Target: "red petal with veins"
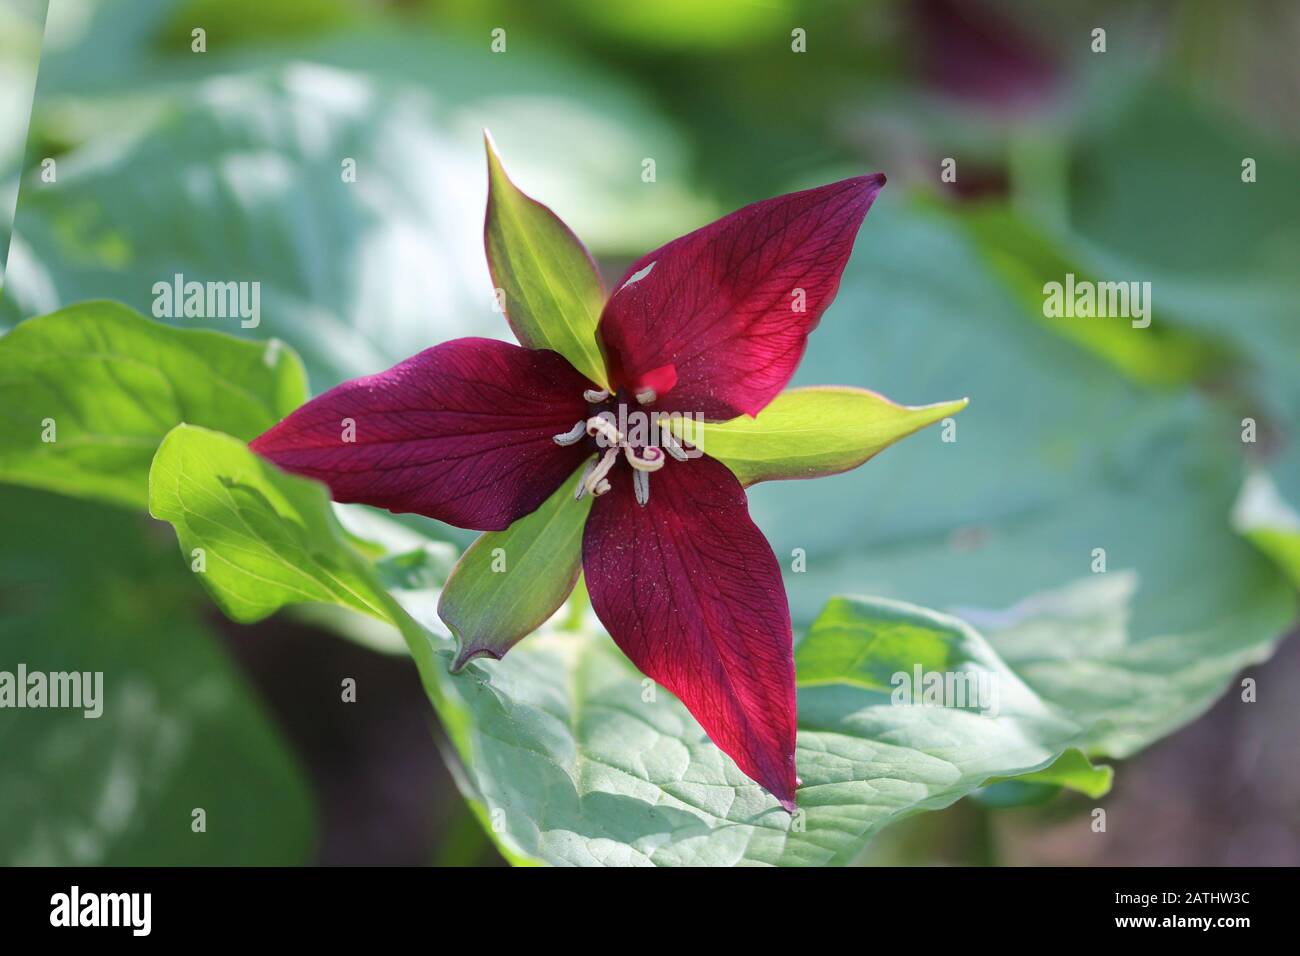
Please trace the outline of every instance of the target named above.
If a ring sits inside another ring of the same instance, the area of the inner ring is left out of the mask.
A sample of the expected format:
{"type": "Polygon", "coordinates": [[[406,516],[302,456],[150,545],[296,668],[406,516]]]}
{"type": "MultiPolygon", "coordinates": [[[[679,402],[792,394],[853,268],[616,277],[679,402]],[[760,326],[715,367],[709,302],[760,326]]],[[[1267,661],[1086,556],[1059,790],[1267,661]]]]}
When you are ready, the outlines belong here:
{"type": "Polygon", "coordinates": [[[757,413],[788,383],[804,351],[806,339],[835,296],[859,226],[886,179],[876,173],[755,203],[662,247],[633,263],[603,310],[600,331],[621,385],[635,393],[651,371],[674,366],[677,380],[669,398],[660,392],[660,408],[721,420],[757,413]]]}
{"type": "Polygon", "coordinates": [[[470,530],[501,530],[538,507],[592,453],[586,442],[562,448],[552,439],[589,415],[582,392],[591,385],[558,354],[488,339],[463,338],[430,348],[382,373],[345,382],[304,405],[251,443],[252,449],[287,471],[326,483],[336,501],[365,503],[397,512],[414,512],[470,530]],[[348,419],[353,422],[354,441],[348,441],[348,419]]]}
{"type": "Polygon", "coordinates": [[[617,644],[640,670],[679,698],[713,740],[750,777],[771,791],[786,809],[794,811],[796,700],[790,617],[778,563],[766,539],[749,518],[745,493],[727,467],[703,456],[686,462],[670,461],[650,478],[650,500],[644,508],[635,502],[629,468],[611,474],[611,491],[595,500],[583,536],[583,566],[594,609],[617,644]]]}

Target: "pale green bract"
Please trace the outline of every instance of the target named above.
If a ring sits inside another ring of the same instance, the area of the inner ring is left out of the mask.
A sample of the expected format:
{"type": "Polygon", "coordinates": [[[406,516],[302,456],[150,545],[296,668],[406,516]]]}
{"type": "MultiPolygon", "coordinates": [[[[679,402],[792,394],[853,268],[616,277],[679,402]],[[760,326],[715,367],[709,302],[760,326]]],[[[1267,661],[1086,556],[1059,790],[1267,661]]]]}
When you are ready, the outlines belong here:
{"type": "Polygon", "coordinates": [[[593,501],[591,495],[575,501],[575,490],[583,471],[581,467],[534,512],[518,520],[504,531],[483,533],[465,552],[447,580],[438,605],[438,614],[461,642],[453,669],[458,670],[475,657],[501,658],[515,643],[544,624],[568,598],[581,572],[582,533],[593,501]]]}
{"type": "Polygon", "coordinates": [[[596,331],[605,297],[598,270],[585,248],[564,222],[548,208],[520,191],[506,174],[489,135],[485,134],[489,176],[489,184],[485,236],[488,263],[502,308],[518,338],[525,347],[557,351],[593,384],[602,389],[610,388],[605,363],[596,331]]]}
{"type": "Polygon", "coordinates": [[[898,440],[926,426],[956,414],[968,405],[967,399],[916,407],[900,406],[869,390],[845,387],[823,386],[791,389],[780,394],[755,417],[743,416],[726,422],[712,423],[686,418],[672,418],[673,432],[727,466],[745,486],[763,480],[823,477],[855,468],[898,440]]]}

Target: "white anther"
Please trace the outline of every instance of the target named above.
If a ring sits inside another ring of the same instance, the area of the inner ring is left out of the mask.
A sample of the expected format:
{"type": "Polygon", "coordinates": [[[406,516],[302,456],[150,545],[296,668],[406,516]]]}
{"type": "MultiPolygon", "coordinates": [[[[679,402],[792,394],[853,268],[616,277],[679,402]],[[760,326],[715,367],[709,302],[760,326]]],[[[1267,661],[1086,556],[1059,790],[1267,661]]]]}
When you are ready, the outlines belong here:
{"type": "Polygon", "coordinates": [[[638,504],[644,506],[648,503],[649,495],[650,474],[646,471],[637,470],[633,472],[633,481],[635,497],[638,504]]]}
{"type": "Polygon", "coordinates": [[[629,464],[638,472],[652,472],[661,469],[664,465],[666,460],[663,453],[658,447],[650,446],[640,449],[635,449],[629,446],[625,446],[624,451],[629,464]]]}
{"type": "Polygon", "coordinates": [[[597,463],[596,459],[591,459],[586,464],[575,494],[575,500],[580,500],[588,493],[587,480],[595,468],[597,463]]]}
{"type": "Polygon", "coordinates": [[[657,392],[652,388],[646,388],[635,393],[635,397],[638,403],[642,405],[651,404],[657,400],[657,392]]]}
{"type": "Polygon", "coordinates": [[[660,434],[660,441],[662,446],[678,461],[688,461],[688,456],[674,435],[666,429],[661,429],[660,434]]]}
{"type": "Polygon", "coordinates": [[[609,484],[605,477],[613,467],[616,461],[619,450],[616,446],[607,450],[602,458],[584,477],[583,486],[587,492],[597,496],[603,494],[609,490],[609,484]]]}
{"type": "Polygon", "coordinates": [[[578,441],[586,432],[586,421],[579,421],[567,432],[553,436],[553,440],[558,444],[562,446],[568,446],[578,441]]]}
{"type": "Polygon", "coordinates": [[[589,389],[584,391],[583,396],[586,401],[591,404],[596,404],[603,402],[609,398],[611,393],[606,390],[589,389]]]}
{"type": "Polygon", "coordinates": [[[593,416],[586,421],[585,428],[587,434],[593,437],[602,436],[608,446],[616,447],[624,443],[624,437],[612,423],[607,419],[600,416],[593,416]]]}

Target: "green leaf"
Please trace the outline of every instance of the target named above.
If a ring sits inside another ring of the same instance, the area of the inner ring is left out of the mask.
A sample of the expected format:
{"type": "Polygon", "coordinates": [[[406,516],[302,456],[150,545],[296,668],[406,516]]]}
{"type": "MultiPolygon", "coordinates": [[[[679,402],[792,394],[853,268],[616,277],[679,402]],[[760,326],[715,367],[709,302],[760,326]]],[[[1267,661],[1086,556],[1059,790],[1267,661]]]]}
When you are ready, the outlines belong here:
{"type": "MultiPolygon", "coordinates": [[[[996,716],[1007,702],[1016,712],[1033,713],[1051,709],[1041,700],[1036,700],[975,629],[961,620],[899,603],[837,596],[828,603],[798,647],[795,656],[799,687],[842,684],[890,696],[896,707],[917,701],[932,674],[952,683],[942,705],[996,716]]],[[[1082,752],[1070,748],[1048,768],[1015,776],[1017,782],[1042,783],[1073,788],[1097,798],[1109,790],[1112,775],[1109,767],[1094,767],[1082,752]]],[[[990,784],[1013,778],[995,778],[990,784]]]]}
{"type": "Polygon", "coordinates": [[[1293,146],[1243,125],[1235,118],[1208,110],[1205,103],[1167,85],[1146,84],[1116,96],[1114,90],[1092,102],[1093,110],[1073,131],[1068,216],[1071,229],[1099,245],[1165,272],[1259,275],[1264,269],[1281,268],[1294,274],[1294,257],[1300,246],[1300,199],[1292,185],[1300,173],[1300,160],[1293,146]],[[1242,182],[1243,158],[1257,160],[1257,182],[1242,182]],[[1141,152],[1125,148],[1137,140],[1145,144],[1141,152]]]}
{"type": "Polygon", "coordinates": [[[580,24],[580,29],[596,31],[601,36],[597,42],[673,51],[712,52],[762,42],[764,38],[781,32],[795,5],[789,0],[778,0],[760,5],[732,3],[728,0],[665,0],[652,4],[593,5],[582,0],[560,0],[563,20],[580,24]]]}
{"type": "MultiPolygon", "coordinates": [[[[1090,576],[1058,589],[1040,592],[1006,609],[964,608],[963,616],[986,633],[1001,655],[1042,698],[1087,730],[1079,745],[1090,754],[1127,757],[1201,715],[1221,694],[1236,672],[1269,656],[1273,646],[1260,636],[1295,615],[1292,595],[1275,590],[1276,574],[1266,561],[1238,542],[1260,578],[1253,592],[1230,618],[1205,618],[1198,626],[1147,634],[1137,630],[1147,617],[1169,616],[1170,607],[1145,607],[1135,601],[1142,577],[1135,571],[1116,571],[1090,576]]],[[[1168,602],[1171,598],[1158,592],[1150,600],[1168,602]]],[[[1174,599],[1186,604],[1191,595],[1184,593],[1174,599]]]]}
{"type": "Polygon", "coordinates": [[[12,866],[302,865],[314,855],[315,810],[307,780],[257,695],[251,692],[220,640],[193,612],[189,578],[146,520],[124,511],[26,489],[0,486],[5,531],[0,537],[1,669],[13,674],[21,662],[29,672],[101,672],[100,716],[89,718],[76,708],[0,709],[0,862],[12,866]],[[205,810],[206,833],[193,831],[195,807],[205,810]]]}
{"type": "Polygon", "coordinates": [[[575,490],[584,469],[580,469],[539,508],[501,532],[486,532],[465,552],[444,585],[437,612],[460,642],[460,649],[451,669],[459,671],[471,660],[484,656],[499,660],[512,646],[546,622],[568,598],[581,572],[582,533],[593,499],[589,495],[575,502],[575,490]]]}
{"type": "MultiPolygon", "coordinates": [[[[1292,186],[1300,173],[1300,153],[1289,143],[1268,134],[1267,127],[1240,125],[1239,118],[1213,111],[1209,100],[1188,98],[1186,91],[1150,86],[1095,100],[1093,115],[1076,129],[1070,159],[1070,187],[1065,229],[1107,275],[1148,278],[1168,321],[1208,340],[1225,342],[1235,364],[1213,384],[1218,393],[1231,393],[1266,432],[1279,432],[1284,461],[1266,463],[1290,509],[1300,509],[1300,418],[1300,325],[1294,318],[1300,290],[1295,263],[1300,256],[1300,197],[1292,186]],[[1146,144],[1140,155],[1125,155],[1134,134],[1146,144]],[[1247,160],[1257,176],[1243,182],[1247,160]]],[[[1285,541],[1258,527],[1254,536],[1274,555],[1287,550],[1285,541]]]]}
{"type": "Polygon", "coordinates": [[[213,52],[250,43],[263,45],[283,39],[301,38],[332,30],[349,31],[362,28],[378,11],[343,0],[295,0],[289,3],[260,0],[181,0],[165,12],[166,18],[154,40],[155,46],[164,49],[186,50],[191,46],[194,24],[202,24],[206,32],[208,49],[213,52]]]}
{"type": "Polygon", "coordinates": [[[892,602],[838,598],[828,610],[836,624],[801,646],[797,766],[803,783],[798,792],[799,812],[793,819],[713,746],[675,698],[660,689],[650,698],[643,679],[603,637],[549,630],[521,644],[498,663],[469,665],[466,679],[448,683],[446,707],[455,707],[463,737],[457,744],[473,793],[497,822],[497,839],[516,854],[563,864],[735,865],[749,863],[800,865],[850,863],[879,829],[920,811],[943,808],[995,777],[1045,770],[1069,747],[1081,728],[1060,716],[1029,691],[972,629],[949,617],[892,602]],[[997,689],[997,713],[972,707],[897,705],[890,690],[871,689],[858,680],[862,672],[913,675],[929,647],[946,646],[953,668],[997,689]],[[866,667],[837,674],[810,642],[851,643],[850,626],[857,630],[866,667]],[[873,640],[880,629],[920,636],[921,655],[911,654],[908,641],[873,640]],[[814,671],[814,683],[805,683],[803,661],[814,671]]]}
{"type": "MultiPolygon", "coordinates": [[[[1005,668],[978,634],[964,622],[936,614],[926,614],[908,605],[838,596],[829,601],[797,648],[795,658],[799,685],[850,684],[867,690],[892,694],[899,673],[911,678],[911,669],[900,673],[899,662],[904,661],[927,672],[957,672],[967,669],[997,673],[1005,668]]],[[[999,673],[999,679],[1007,679],[1007,675],[999,673]]]]}
{"type": "Polygon", "coordinates": [[[304,357],[315,391],[382,369],[440,341],[464,335],[509,336],[496,305],[484,254],[485,175],[481,128],[489,124],[514,159],[510,171],[554,204],[592,247],[634,257],[677,234],[682,222],[707,221],[714,208],[689,192],[690,155],[679,133],[639,92],[607,74],[512,45],[508,56],[493,56],[480,44],[416,29],[359,31],[315,41],[158,58],[146,43],[106,56],[116,34],[150,37],[142,4],[94,16],[87,30],[96,40],[46,52],[32,129],[48,128],[75,147],[59,157],[57,189],[29,181],[19,201],[15,261],[4,301],[21,315],[40,314],[81,298],[113,297],[149,314],[154,283],[180,273],[189,281],[260,281],[262,322],[255,330],[230,322],[224,330],[249,338],[281,337],[304,357]],[[660,181],[649,188],[636,176],[647,142],[654,143],[660,181]],[[355,160],[356,182],[344,181],[343,160],[355,160]],[[87,62],[95,63],[95,83],[86,83],[87,62]]]}
{"type": "MultiPolygon", "coordinates": [[[[362,641],[388,650],[386,638],[375,633],[375,624],[396,629],[414,659],[435,708],[441,709],[439,683],[450,661],[450,643],[432,610],[437,588],[449,564],[446,545],[436,542],[386,557],[374,566],[354,548],[331,508],[325,486],[279,471],[230,435],[183,424],[170,432],[158,449],[150,475],[150,513],[174,526],[184,562],[193,569],[201,554],[204,569],[194,574],[225,614],[240,622],[257,621],[283,607],[340,608],[362,615],[362,641]],[[435,665],[434,650],[445,656],[435,665]]],[[[414,533],[397,525],[390,540],[410,540],[414,533]]],[[[338,620],[320,614],[318,622],[338,625],[338,620]]]]}
{"type": "Polygon", "coordinates": [[[1296,584],[1300,588],[1300,514],[1282,497],[1273,481],[1266,472],[1258,471],[1248,476],[1233,510],[1233,526],[1248,538],[1262,551],[1274,559],[1296,584]]]}
{"type": "MultiPolygon", "coordinates": [[[[880,600],[861,602],[859,614],[877,634],[863,654],[844,653],[824,639],[801,648],[800,740],[802,831],[710,744],[680,704],[661,691],[646,700],[644,680],[588,619],[580,628],[545,627],[495,663],[472,662],[459,677],[447,674],[451,644],[391,607],[464,770],[459,783],[482,820],[505,826],[493,835],[510,859],[558,862],[848,862],[882,826],[916,812],[942,807],[990,781],[1049,770],[1068,748],[1123,757],[1193,718],[1212,703],[1238,668],[1265,657],[1295,614],[1292,591],[1267,562],[1223,525],[1239,474],[1230,422],[1195,398],[1156,397],[1017,312],[959,239],[931,220],[902,216],[885,205],[883,240],[870,258],[853,260],[840,297],[856,312],[897,316],[870,330],[829,316],[809,348],[813,381],[857,376],[885,384],[895,395],[956,388],[982,398],[979,417],[960,420],[956,443],[907,443],[869,468],[819,481],[761,484],[750,491],[752,510],[779,553],[808,548],[808,570],[787,580],[796,619],[833,589],[874,589],[931,597],[969,622],[880,600]],[[999,676],[997,717],[966,708],[894,706],[881,678],[950,658],[961,668],[999,676]],[[1095,547],[1107,548],[1107,571],[1092,573],[1095,547]],[[1001,387],[1014,374],[1021,391],[1001,387]]],[[[195,508],[216,507],[220,495],[193,495],[195,508]]],[[[257,578],[243,576],[237,586],[259,589],[257,578]]]]}
{"type": "MultiPolygon", "coordinates": [[[[998,713],[958,707],[895,706],[890,694],[863,687],[847,669],[839,681],[823,661],[814,686],[801,687],[799,825],[710,742],[679,702],[661,690],[648,695],[645,680],[589,622],[574,629],[543,629],[497,663],[471,662],[460,675],[451,675],[452,643],[420,625],[379,587],[376,576],[333,524],[323,488],[278,472],[229,436],[181,425],[160,446],[154,470],[155,513],[175,522],[187,562],[196,546],[209,554],[204,582],[227,611],[249,618],[290,602],[329,601],[393,624],[402,632],[463,768],[458,782],[506,855],[519,862],[738,863],[843,863],[852,860],[875,830],[914,812],[945,806],[993,778],[1047,769],[1081,732],[1030,692],[969,627],[948,617],[887,602],[851,601],[840,606],[839,625],[863,630],[897,628],[920,635],[916,648],[946,645],[951,666],[995,681],[998,713]]],[[[912,642],[869,641],[870,671],[907,671],[931,658],[911,653],[912,642]]],[[[849,639],[826,631],[816,642],[849,639]]]]}
{"type": "Polygon", "coordinates": [[[1297,615],[1293,588],[1227,521],[1243,472],[1240,416],[1200,395],[1143,386],[1029,316],[953,224],[883,195],[870,214],[873,242],[850,260],[836,301],[810,342],[794,384],[858,380],[902,402],[945,393],[970,395],[977,413],[958,416],[953,442],[908,441],[857,470],[815,482],[767,482],[749,489],[750,513],[780,556],[803,548],[807,569],[784,578],[796,627],[810,623],[830,593],[869,593],[947,611],[976,625],[1006,662],[1046,699],[1081,716],[1104,717],[1088,750],[1091,755],[1129,755],[1202,713],[1224,692],[1238,669],[1268,656],[1297,615]],[[1068,644],[1058,630],[1045,626],[1035,642],[1011,642],[1018,618],[1090,587],[1110,589],[1079,609],[1068,644]],[[888,319],[855,323],[856,315],[888,319]]]}
{"type": "MultiPolygon", "coordinates": [[[[1196,380],[1231,358],[1207,336],[1195,334],[1179,324],[1154,290],[1144,305],[1150,310],[1144,318],[1115,317],[1079,318],[1072,315],[1049,317],[1044,314],[1045,290],[1048,283],[1066,284],[1068,275],[1073,277],[1074,289],[1099,282],[1098,277],[1077,255],[1065,251],[1065,241],[1031,225],[1006,205],[987,203],[964,208],[955,221],[966,230],[994,272],[1002,278],[1030,317],[1111,362],[1138,381],[1156,385],[1179,385],[1196,380]],[[1150,322],[1145,328],[1134,328],[1134,322],[1150,322]]],[[[1128,273],[1113,276],[1125,286],[1138,276],[1128,273]]]]}
{"type": "Polygon", "coordinates": [[[916,407],[900,406],[866,389],[827,386],[793,389],[783,392],[755,417],[744,416],[722,423],[699,422],[685,417],[671,421],[676,434],[727,465],[745,486],[764,480],[820,477],[854,469],[903,437],[964,409],[968,399],[916,407]]]}
{"type": "Polygon", "coordinates": [[[0,480],[143,508],[146,501],[148,468],[162,437],[179,422],[217,425],[242,438],[252,439],[298,406],[307,397],[304,371],[296,356],[279,343],[246,343],[214,332],[179,330],[145,319],[126,307],[113,302],[86,302],[20,324],[0,339],[0,480]]]}
{"type": "Polygon", "coordinates": [[[598,270],[585,247],[557,215],[519,190],[508,178],[489,134],[485,133],[489,178],[485,239],[489,268],[495,285],[503,294],[503,308],[520,342],[528,348],[555,350],[599,388],[609,389],[607,370],[596,332],[605,296],[598,270]]]}
{"type": "Polygon", "coordinates": [[[997,778],[990,782],[989,787],[1011,784],[1022,785],[1043,785],[1055,788],[1065,787],[1077,791],[1095,799],[1104,796],[1110,790],[1114,774],[1111,767],[1094,765],[1080,749],[1070,748],[1049,767],[1042,770],[1012,778],[997,778]]]}
{"type": "Polygon", "coordinates": [[[149,477],[149,511],[154,517],[173,523],[185,560],[204,569],[195,574],[225,614],[240,622],[258,621],[288,603],[332,603],[387,621],[389,601],[360,557],[349,548],[342,530],[330,511],[326,487],[287,475],[250,451],[244,443],[226,434],[182,424],[169,432],[159,447],[149,477]]]}

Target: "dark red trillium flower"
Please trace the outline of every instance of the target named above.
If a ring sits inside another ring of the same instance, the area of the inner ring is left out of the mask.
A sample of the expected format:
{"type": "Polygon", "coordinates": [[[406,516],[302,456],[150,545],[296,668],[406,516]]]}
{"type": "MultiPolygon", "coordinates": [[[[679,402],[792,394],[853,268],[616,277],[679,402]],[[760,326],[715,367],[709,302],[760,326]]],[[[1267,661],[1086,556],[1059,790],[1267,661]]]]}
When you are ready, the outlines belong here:
{"type": "Polygon", "coordinates": [[[796,703],[791,621],[777,558],[748,513],[745,490],[726,465],[663,434],[641,445],[598,416],[621,407],[722,420],[758,414],[788,383],[805,350],[806,339],[834,297],[860,225],[886,179],[876,173],[755,203],[653,251],[631,265],[605,305],[597,328],[612,391],[601,390],[558,353],[479,338],[457,339],[431,348],[382,373],[344,383],[309,402],[253,442],[252,448],[281,468],[328,484],[334,499],[420,514],[467,529],[499,531],[534,511],[584,466],[577,494],[595,496],[582,538],[582,566],[595,612],[616,643],[640,670],[679,698],[718,746],[790,811],[794,810],[796,703]],[[358,424],[352,441],[342,440],[339,424],[349,418],[358,424]],[[792,290],[802,290],[804,309],[791,309],[792,290]]]}

